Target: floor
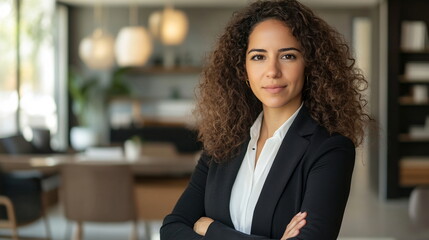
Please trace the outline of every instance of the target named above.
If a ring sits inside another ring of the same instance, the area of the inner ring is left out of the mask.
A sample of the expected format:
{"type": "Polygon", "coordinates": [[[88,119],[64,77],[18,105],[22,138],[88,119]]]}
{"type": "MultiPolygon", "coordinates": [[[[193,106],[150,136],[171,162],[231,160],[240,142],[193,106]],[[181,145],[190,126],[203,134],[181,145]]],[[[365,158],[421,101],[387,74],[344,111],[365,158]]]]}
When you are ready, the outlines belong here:
{"type": "MultiPolygon", "coordinates": [[[[351,194],[345,214],[339,240],[429,240],[429,229],[418,229],[412,226],[408,219],[407,209],[408,205],[407,199],[394,200],[388,201],[380,201],[375,194],[369,190],[368,177],[368,169],[358,157],[354,173],[351,194]]],[[[111,240],[127,239],[131,230],[131,224],[85,224],[85,240],[111,240]]],[[[64,218],[60,206],[50,210],[49,215],[49,222],[51,227],[52,235],[54,240],[70,239],[73,224],[67,223],[64,218]]],[[[38,222],[20,229],[20,235],[27,236],[37,236],[41,237],[45,236],[44,227],[43,222],[38,222]]],[[[151,240],[159,240],[159,236],[158,232],[161,221],[149,222],[151,233],[151,240]]],[[[145,238],[145,228],[142,221],[139,226],[139,232],[140,240],[149,240],[145,238]]],[[[8,232],[4,230],[0,230],[0,234],[8,232]]]]}
{"type": "Polygon", "coordinates": [[[369,173],[368,168],[362,160],[363,153],[358,152],[354,172],[350,196],[345,213],[339,239],[344,240],[429,240],[429,228],[423,229],[414,227],[409,220],[408,213],[408,199],[403,199],[384,201],[379,199],[376,193],[370,190],[369,181],[369,173]]]}

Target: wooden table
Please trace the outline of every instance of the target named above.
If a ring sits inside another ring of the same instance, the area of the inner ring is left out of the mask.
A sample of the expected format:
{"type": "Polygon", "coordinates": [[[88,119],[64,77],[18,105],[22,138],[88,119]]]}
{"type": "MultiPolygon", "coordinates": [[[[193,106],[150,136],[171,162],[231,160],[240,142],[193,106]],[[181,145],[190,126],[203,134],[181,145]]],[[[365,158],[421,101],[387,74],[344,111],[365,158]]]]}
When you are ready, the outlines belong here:
{"type": "Polygon", "coordinates": [[[130,165],[136,176],[189,176],[193,171],[198,160],[200,152],[187,154],[177,153],[172,145],[166,144],[152,143],[154,144],[144,144],[142,150],[143,154],[137,160],[128,160],[123,157],[106,160],[101,157],[89,157],[84,154],[60,154],[38,155],[33,154],[29,155],[16,155],[0,154],[0,167],[4,172],[19,170],[38,170],[44,173],[53,173],[58,172],[61,164],[68,163],[73,163],[84,162],[92,164],[105,163],[126,163],[130,165]]]}
{"type": "Polygon", "coordinates": [[[99,159],[93,157],[89,158],[82,154],[64,154],[42,155],[8,155],[0,154],[0,168],[4,171],[29,170],[37,170],[47,174],[58,173],[62,164],[66,163],[85,162],[90,164],[109,163],[129,163],[135,175],[135,191],[137,199],[137,209],[139,218],[146,220],[161,220],[170,212],[187,185],[189,181],[190,176],[194,169],[200,154],[201,153],[183,154],[177,153],[172,145],[166,144],[144,144],[142,149],[143,155],[138,159],[133,161],[129,161],[124,158],[107,160],[99,159]]]}

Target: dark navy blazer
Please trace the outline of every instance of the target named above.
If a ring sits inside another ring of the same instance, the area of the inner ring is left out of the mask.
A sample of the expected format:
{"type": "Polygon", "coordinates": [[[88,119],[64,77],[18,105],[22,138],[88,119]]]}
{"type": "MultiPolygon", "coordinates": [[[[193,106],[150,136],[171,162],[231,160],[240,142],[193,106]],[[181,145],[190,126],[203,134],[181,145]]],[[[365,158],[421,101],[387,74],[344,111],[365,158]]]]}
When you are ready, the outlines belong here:
{"type": "Polygon", "coordinates": [[[333,240],[337,238],[341,224],[350,189],[351,180],[355,159],[355,147],[351,140],[339,134],[329,134],[326,129],[317,124],[310,116],[306,108],[302,107],[282,142],[266,180],[255,208],[252,222],[251,235],[245,234],[235,230],[230,215],[229,205],[232,187],[247,149],[248,141],[242,145],[239,155],[225,163],[220,164],[210,161],[210,157],[203,154],[198,163],[187,188],[177,203],[172,213],[165,217],[160,233],[162,240],[176,239],[181,240],[197,239],[218,240],[255,239],[280,239],[292,217],[301,211],[307,211],[307,223],[301,230],[300,234],[293,239],[318,240],[333,240]],[[201,216],[206,216],[215,220],[210,226],[204,238],[193,231],[193,225],[201,216]]]}

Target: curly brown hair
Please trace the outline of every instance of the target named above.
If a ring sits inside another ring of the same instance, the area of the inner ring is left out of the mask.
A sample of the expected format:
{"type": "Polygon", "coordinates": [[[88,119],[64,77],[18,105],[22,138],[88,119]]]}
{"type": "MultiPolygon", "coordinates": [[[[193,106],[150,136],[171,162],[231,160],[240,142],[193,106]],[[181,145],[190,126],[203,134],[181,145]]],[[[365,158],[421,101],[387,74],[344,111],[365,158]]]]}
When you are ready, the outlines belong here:
{"type": "Polygon", "coordinates": [[[280,20],[290,27],[295,38],[300,42],[305,62],[305,80],[302,97],[305,105],[309,110],[312,118],[331,133],[337,132],[351,139],[357,145],[361,144],[364,134],[364,127],[371,118],[365,111],[366,101],[361,93],[367,86],[367,82],[364,77],[355,66],[355,62],[343,37],[323,20],[317,16],[307,7],[294,0],[265,0],[252,3],[247,8],[235,13],[223,33],[220,37],[214,50],[208,58],[208,63],[204,68],[201,81],[199,85],[199,94],[196,110],[198,122],[199,138],[203,143],[205,152],[210,155],[218,162],[223,162],[237,154],[240,145],[244,143],[249,137],[249,129],[262,109],[262,105],[246,84],[247,76],[245,65],[245,57],[248,44],[248,39],[256,24],[268,19],[280,20]]]}

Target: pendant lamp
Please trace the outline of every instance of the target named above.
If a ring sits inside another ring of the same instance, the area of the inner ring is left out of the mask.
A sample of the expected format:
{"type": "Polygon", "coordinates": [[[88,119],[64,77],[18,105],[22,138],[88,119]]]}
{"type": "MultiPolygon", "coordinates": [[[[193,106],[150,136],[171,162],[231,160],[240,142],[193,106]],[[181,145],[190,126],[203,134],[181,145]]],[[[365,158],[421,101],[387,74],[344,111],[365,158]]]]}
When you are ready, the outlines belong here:
{"type": "Polygon", "coordinates": [[[111,68],[114,62],[114,53],[113,49],[114,45],[114,40],[112,36],[104,31],[100,27],[94,30],[92,35],[83,39],[80,44],[79,49],[79,56],[88,67],[92,69],[102,70],[111,68]]]}
{"type": "Polygon", "coordinates": [[[164,45],[177,45],[181,44],[184,40],[187,34],[188,30],[188,19],[186,15],[183,11],[175,9],[171,6],[166,6],[163,11],[157,11],[151,14],[149,21],[150,29],[152,34],[160,39],[164,45]]]}
{"type": "Polygon", "coordinates": [[[108,69],[112,67],[114,63],[114,38],[104,30],[102,29],[101,24],[102,18],[101,5],[94,6],[94,15],[96,28],[93,33],[89,36],[84,38],[80,43],[79,48],[79,55],[82,60],[89,68],[94,69],[101,70],[108,69]]]}
{"type": "Polygon", "coordinates": [[[141,66],[145,64],[150,56],[153,48],[150,36],[148,32],[145,28],[140,26],[136,26],[138,21],[138,9],[135,7],[130,7],[130,26],[125,27],[121,29],[117,37],[115,47],[116,59],[119,66],[141,66]]]}

